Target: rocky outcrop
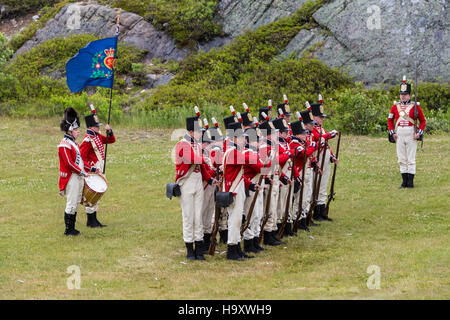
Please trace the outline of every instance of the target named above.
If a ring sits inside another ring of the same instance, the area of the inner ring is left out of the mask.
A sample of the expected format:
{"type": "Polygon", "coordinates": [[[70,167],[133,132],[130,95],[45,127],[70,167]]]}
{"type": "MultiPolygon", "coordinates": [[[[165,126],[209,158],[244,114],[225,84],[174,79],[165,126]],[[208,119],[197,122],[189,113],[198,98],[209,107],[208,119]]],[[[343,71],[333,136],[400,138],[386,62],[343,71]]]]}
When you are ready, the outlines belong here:
{"type": "MultiPolygon", "coordinates": [[[[37,31],[34,37],[23,45],[14,55],[18,55],[43,42],[50,39],[60,37],[66,37],[70,35],[86,33],[95,35],[101,37],[109,37],[114,36],[117,17],[117,10],[109,7],[95,4],[87,4],[79,2],[67,5],[56,15],[54,19],[49,20],[44,28],[37,31]]],[[[177,48],[175,42],[170,36],[163,32],[158,30],[151,24],[146,21],[140,16],[136,14],[122,11],[120,18],[120,29],[119,40],[139,49],[149,50],[146,59],[159,58],[166,60],[172,59],[179,61],[185,58],[188,52],[187,49],[181,49],[177,48]]]]}
{"type": "Polygon", "coordinates": [[[243,33],[247,30],[254,30],[261,26],[268,24],[282,17],[289,16],[309,0],[261,0],[257,1],[251,0],[221,0],[218,5],[218,12],[215,19],[217,23],[221,24],[225,33],[232,37],[235,37],[243,33]]]}
{"type": "Polygon", "coordinates": [[[368,0],[335,0],[319,9],[312,17],[321,27],[311,30],[302,30],[291,41],[282,55],[287,56],[293,52],[299,56],[306,54],[310,54],[332,67],[343,67],[351,76],[367,85],[382,83],[390,84],[397,83],[404,73],[413,79],[416,59],[419,62],[420,81],[449,81],[450,77],[449,62],[450,58],[450,50],[448,45],[450,41],[448,8],[446,0],[405,0],[397,1],[381,0],[376,2],[368,0]]]}

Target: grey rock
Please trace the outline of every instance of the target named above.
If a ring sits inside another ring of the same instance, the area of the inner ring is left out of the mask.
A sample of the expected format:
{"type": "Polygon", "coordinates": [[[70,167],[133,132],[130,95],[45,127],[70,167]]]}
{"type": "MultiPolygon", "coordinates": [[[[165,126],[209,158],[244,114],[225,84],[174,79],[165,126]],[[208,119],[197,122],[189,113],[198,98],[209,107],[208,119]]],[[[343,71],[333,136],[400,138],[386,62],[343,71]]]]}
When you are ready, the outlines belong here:
{"type": "Polygon", "coordinates": [[[268,24],[282,17],[289,16],[305,4],[308,0],[260,0],[256,1],[252,0],[221,0],[218,5],[218,9],[215,21],[223,26],[223,31],[232,37],[235,37],[243,33],[247,30],[254,30],[261,26],[268,24]]]}
{"type": "Polygon", "coordinates": [[[446,0],[406,0],[396,1],[382,0],[375,2],[368,0],[336,0],[324,6],[315,13],[313,17],[320,27],[313,30],[302,30],[289,43],[282,55],[287,56],[293,53],[299,56],[305,54],[305,50],[313,46],[315,50],[312,55],[332,67],[343,67],[351,76],[369,86],[377,83],[394,84],[399,82],[404,74],[410,79],[414,78],[416,60],[418,61],[420,81],[449,81],[450,77],[449,63],[450,59],[450,44],[448,8],[446,0]],[[373,18],[377,8],[367,9],[375,4],[379,9],[379,26],[373,18]]]}
{"type": "Polygon", "coordinates": [[[170,81],[175,75],[171,73],[166,73],[168,74],[162,74],[153,84],[154,89],[155,87],[169,83],[170,81]]]}
{"type": "MultiPolygon", "coordinates": [[[[37,31],[34,37],[25,43],[15,54],[16,56],[47,40],[59,37],[67,37],[74,34],[93,34],[100,37],[109,37],[114,36],[117,17],[117,11],[109,7],[96,4],[87,4],[79,2],[66,5],[61,9],[54,19],[49,20],[44,28],[37,31]]],[[[179,61],[184,59],[188,53],[188,49],[177,49],[175,42],[170,36],[163,32],[158,30],[140,16],[131,12],[121,11],[119,41],[124,42],[139,49],[149,50],[145,60],[150,60],[154,58],[159,58],[165,60],[173,59],[179,61]]]]}
{"type": "Polygon", "coordinates": [[[35,21],[39,20],[40,16],[39,18],[39,15],[36,15],[32,16],[33,21],[35,21]]]}
{"type": "Polygon", "coordinates": [[[155,74],[147,74],[146,77],[147,81],[144,86],[144,88],[148,89],[153,87],[154,82],[156,81],[158,76],[155,74]]]}
{"type": "Polygon", "coordinates": [[[229,44],[232,40],[232,38],[230,37],[217,37],[207,42],[200,42],[197,44],[197,48],[198,50],[202,50],[206,52],[209,52],[212,48],[225,46],[225,45],[229,44]]]}

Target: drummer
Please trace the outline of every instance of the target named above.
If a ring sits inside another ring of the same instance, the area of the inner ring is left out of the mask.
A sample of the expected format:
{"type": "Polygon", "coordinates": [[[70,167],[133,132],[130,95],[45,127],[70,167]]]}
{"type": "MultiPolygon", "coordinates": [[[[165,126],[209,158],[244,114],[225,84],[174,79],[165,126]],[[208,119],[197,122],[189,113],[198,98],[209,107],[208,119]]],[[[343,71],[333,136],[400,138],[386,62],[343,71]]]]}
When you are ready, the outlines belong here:
{"type": "MultiPolygon", "coordinates": [[[[85,169],[90,172],[102,174],[103,170],[105,156],[104,151],[104,144],[108,143],[109,144],[114,143],[116,139],[108,123],[105,127],[107,137],[101,134],[100,133],[100,126],[102,126],[96,114],[96,110],[92,104],[90,104],[91,114],[85,117],[85,119],[87,130],[86,134],[80,146],[81,156],[83,160],[85,169]]],[[[101,227],[106,227],[106,225],[101,224],[97,219],[98,203],[91,207],[86,207],[87,219],[87,226],[92,228],[101,227]]]]}
{"type": "Polygon", "coordinates": [[[59,193],[62,197],[65,195],[67,199],[64,217],[65,225],[65,235],[70,235],[74,236],[79,235],[79,231],[75,229],[75,225],[78,206],[81,202],[84,179],[89,174],[85,172],[78,144],[76,140],[80,133],[80,121],[77,113],[73,108],[69,107],[64,111],[64,118],[60,124],[61,130],[65,132],[64,136],[58,146],[59,164],[60,171],[59,176],[59,193]]]}

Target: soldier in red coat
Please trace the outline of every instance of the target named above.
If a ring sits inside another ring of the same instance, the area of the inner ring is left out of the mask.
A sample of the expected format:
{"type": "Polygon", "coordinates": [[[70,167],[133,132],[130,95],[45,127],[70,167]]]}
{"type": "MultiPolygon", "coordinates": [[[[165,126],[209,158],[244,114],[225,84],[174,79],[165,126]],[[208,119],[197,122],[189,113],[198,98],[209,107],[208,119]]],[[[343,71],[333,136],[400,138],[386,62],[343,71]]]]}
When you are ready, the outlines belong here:
{"type": "Polygon", "coordinates": [[[245,135],[240,121],[228,124],[227,135],[232,139],[223,157],[223,183],[222,192],[232,192],[234,201],[227,207],[228,219],[227,259],[241,261],[245,258],[251,258],[243,252],[241,246],[241,237],[240,232],[242,224],[242,217],[244,214],[244,206],[246,195],[245,190],[256,191],[257,184],[251,182],[244,174],[244,165],[251,165],[243,152],[245,141],[245,135]]]}
{"type": "Polygon", "coordinates": [[[414,103],[410,101],[411,84],[407,83],[405,76],[400,87],[400,102],[394,102],[388,117],[389,141],[396,143],[397,156],[403,181],[400,188],[414,188],[413,182],[416,170],[416,164],[415,160],[417,147],[417,140],[422,140],[426,122],[425,118],[419,103],[415,112],[414,103]],[[419,126],[417,127],[416,122],[417,118],[419,121],[419,126]]]}
{"type": "Polygon", "coordinates": [[[338,163],[338,160],[333,153],[329,145],[325,148],[321,148],[325,146],[325,141],[337,137],[338,131],[334,130],[327,132],[323,127],[323,119],[329,117],[324,112],[322,104],[322,96],[319,94],[319,103],[312,104],[311,108],[314,119],[317,123],[312,132],[312,140],[321,144],[319,159],[317,159],[317,164],[320,165],[322,161],[322,157],[325,157],[325,160],[322,175],[320,186],[318,186],[319,190],[316,205],[314,209],[313,219],[317,221],[327,220],[328,222],[333,220],[327,216],[325,208],[327,197],[328,180],[329,180],[331,169],[331,163],[338,163]]]}
{"type": "MultiPolygon", "coordinates": [[[[106,125],[105,127],[107,135],[105,136],[100,133],[100,127],[103,123],[100,123],[93,105],[90,105],[92,113],[84,118],[85,119],[87,130],[86,134],[80,146],[81,155],[84,163],[84,167],[87,172],[96,173],[94,172],[102,173],[103,171],[105,157],[104,144],[110,144],[116,141],[115,137],[110,126],[106,125]]],[[[100,223],[97,218],[98,202],[92,207],[85,207],[87,215],[87,226],[92,228],[101,227],[105,227],[107,226],[100,223]]]]}
{"type": "Polygon", "coordinates": [[[65,235],[77,235],[81,232],[75,229],[77,210],[81,201],[84,182],[84,178],[88,175],[85,171],[82,157],[76,140],[80,133],[79,129],[80,123],[77,113],[73,108],[67,108],[64,114],[64,118],[61,122],[60,126],[61,130],[65,132],[64,136],[58,146],[59,164],[59,185],[60,195],[66,196],[67,200],[64,216],[65,226],[65,235]]]}
{"type": "MultiPolygon", "coordinates": [[[[297,214],[301,215],[299,222],[299,229],[308,230],[306,223],[306,213],[309,208],[306,208],[311,196],[311,176],[312,176],[307,164],[314,151],[317,149],[317,144],[308,140],[308,131],[305,127],[304,123],[305,119],[302,117],[301,113],[297,112],[297,116],[299,120],[291,123],[292,134],[290,146],[290,150],[293,155],[295,155],[295,164],[296,182],[297,186],[294,190],[294,206],[293,219],[295,219],[297,214]],[[299,201],[301,184],[304,184],[303,189],[302,210],[298,212],[299,206],[299,201]],[[304,181],[301,181],[301,178],[303,167],[305,167],[304,181]],[[305,152],[306,154],[306,161],[305,166],[303,163],[305,159],[305,152]]],[[[306,119],[308,112],[302,114],[304,114],[306,119]]]]}
{"type": "Polygon", "coordinates": [[[178,142],[175,149],[176,163],[176,182],[180,187],[181,192],[180,203],[182,211],[183,223],[183,237],[186,247],[188,260],[206,260],[203,254],[204,248],[203,240],[204,234],[202,216],[202,212],[204,192],[204,187],[203,182],[208,182],[210,185],[216,182],[210,173],[212,169],[207,165],[203,156],[201,147],[198,142],[202,137],[201,124],[198,116],[186,118],[186,126],[187,132],[183,138],[178,142]]]}

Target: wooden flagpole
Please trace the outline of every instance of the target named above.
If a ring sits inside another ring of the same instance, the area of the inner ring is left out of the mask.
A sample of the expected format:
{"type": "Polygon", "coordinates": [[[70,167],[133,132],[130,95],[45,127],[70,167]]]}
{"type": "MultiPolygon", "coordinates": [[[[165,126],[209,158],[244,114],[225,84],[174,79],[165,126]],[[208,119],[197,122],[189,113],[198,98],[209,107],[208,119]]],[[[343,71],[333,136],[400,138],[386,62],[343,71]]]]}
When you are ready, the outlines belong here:
{"type": "MultiPolygon", "coordinates": [[[[118,14],[116,28],[117,45],[115,55],[117,60],[118,42],[119,29],[120,15],[120,10],[119,8],[118,14]]],[[[109,134],[107,131],[106,137],[107,137],[106,141],[105,150],[105,156],[103,168],[103,174],[105,174],[106,168],[106,164],[108,145],[109,134]]],[[[109,104],[108,119],[107,123],[109,126],[110,122],[110,118],[112,103],[112,99],[113,85],[110,89],[110,99],[109,104]]],[[[114,60],[113,67],[113,76],[115,76],[115,62],[114,60]]]]}

